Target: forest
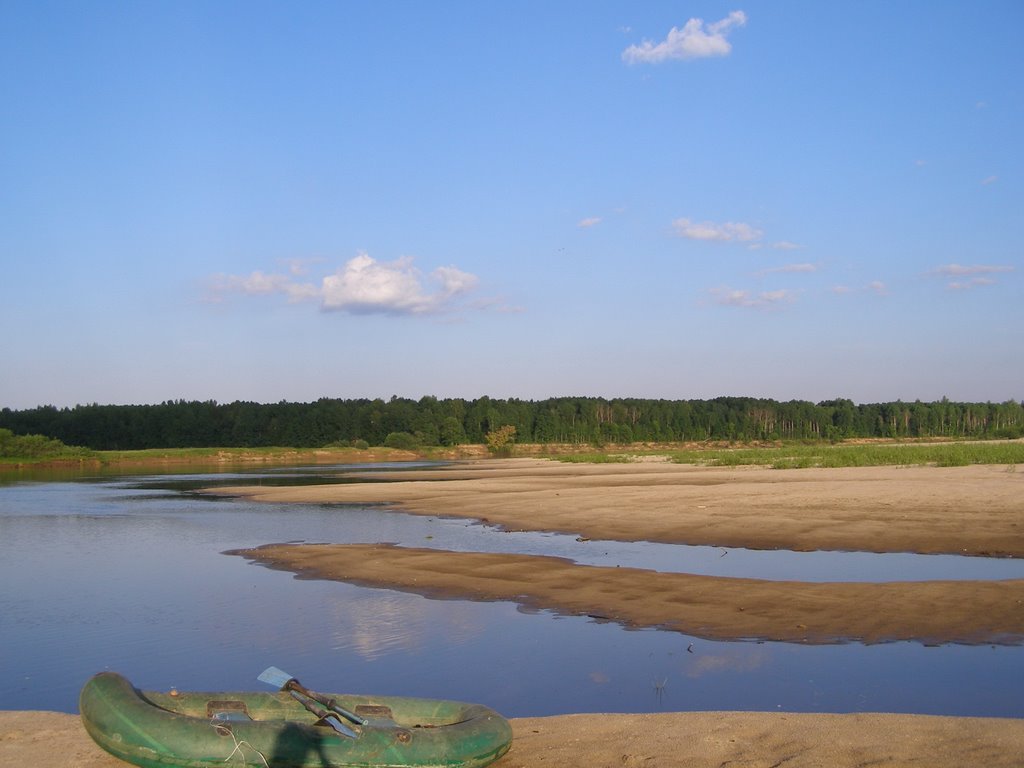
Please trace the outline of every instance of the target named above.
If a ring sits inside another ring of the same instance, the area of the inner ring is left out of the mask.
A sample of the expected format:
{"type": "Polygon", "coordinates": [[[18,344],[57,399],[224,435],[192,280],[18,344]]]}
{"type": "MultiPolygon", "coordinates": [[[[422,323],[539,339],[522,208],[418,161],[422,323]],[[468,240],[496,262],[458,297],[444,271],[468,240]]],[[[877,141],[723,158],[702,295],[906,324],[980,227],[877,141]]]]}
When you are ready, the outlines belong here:
{"type": "Polygon", "coordinates": [[[389,399],[320,399],[312,403],[282,402],[272,404],[181,400],[145,405],[79,405],[69,408],[46,406],[22,410],[0,409],[0,427],[16,435],[35,435],[95,450],[127,450],[152,448],[382,446],[400,448],[485,444],[488,434],[512,426],[517,443],[606,445],[641,442],[658,443],[698,441],[839,440],[859,438],[1014,438],[1024,436],[1024,403],[1011,400],[1001,403],[969,403],[948,401],[857,404],[845,398],[818,402],[737,397],[691,400],[577,397],[561,397],[535,401],[482,397],[472,400],[426,396],[416,400],[394,396],[389,399]]]}

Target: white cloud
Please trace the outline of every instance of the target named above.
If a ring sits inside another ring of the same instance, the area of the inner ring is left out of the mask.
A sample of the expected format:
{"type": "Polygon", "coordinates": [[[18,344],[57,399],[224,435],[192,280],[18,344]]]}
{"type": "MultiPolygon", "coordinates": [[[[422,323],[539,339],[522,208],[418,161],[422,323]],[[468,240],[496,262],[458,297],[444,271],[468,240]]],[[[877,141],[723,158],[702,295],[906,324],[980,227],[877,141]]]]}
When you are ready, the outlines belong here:
{"type": "Polygon", "coordinates": [[[932,274],[947,276],[958,276],[982,274],[1001,273],[1014,271],[1015,267],[1008,265],[973,265],[967,266],[954,263],[947,265],[941,266],[932,271],[932,274]]]}
{"type": "Polygon", "coordinates": [[[966,280],[954,279],[947,283],[947,287],[952,290],[964,290],[975,287],[995,284],[995,279],[984,276],[1000,273],[1012,272],[1015,268],[1009,265],[962,265],[955,263],[941,266],[933,270],[928,274],[948,278],[971,278],[966,280]]]}
{"type": "Polygon", "coordinates": [[[309,265],[324,262],[323,258],[316,257],[314,258],[291,258],[282,260],[282,263],[286,265],[290,274],[296,276],[307,274],[309,265]]]}
{"type": "Polygon", "coordinates": [[[665,40],[655,44],[647,39],[639,45],[630,45],[622,54],[622,59],[628,63],[655,63],[672,59],[690,59],[729,55],[732,46],[725,37],[733,27],[745,26],[747,19],[746,14],[742,11],[733,11],[725,19],[705,25],[702,19],[690,18],[681,29],[674,27],[670,30],[665,40]]]}
{"type": "Polygon", "coordinates": [[[772,245],[772,248],[778,250],[795,250],[800,249],[804,246],[788,241],[778,241],[772,245]]]}
{"type": "Polygon", "coordinates": [[[753,292],[743,289],[718,288],[710,291],[719,305],[761,309],[769,309],[794,302],[796,297],[796,292],[788,289],[781,289],[770,291],[753,292]]]}
{"type": "Polygon", "coordinates": [[[413,266],[411,257],[404,257],[392,262],[377,262],[367,254],[361,252],[335,273],[322,279],[322,307],[327,310],[342,310],[357,313],[419,314],[439,311],[451,298],[468,291],[476,285],[476,277],[453,267],[442,267],[431,272],[430,279],[439,286],[433,291],[424,290],[421,272],[413,266]]]}
{"type": "Polygon", "coordinates": [[[989,185],[996,182],[998,180],[998,176],[994,175],[991,175],[981,180],[980,185],[989,185]]]}
{"type": "Polygon", "coordinates": [[[762,231],[746,223],[734,222],[717,223],[713,222],[694,222],[687,218],[680,218],[673,221],[672,226],[678,236],[690,239],[716,241],[731,241],[752,242],[760,239],[764,235],[762,231]]]}
{"type": "Polygon", "coordinates": [[[757,274],[761,275],[773,273],[810,273],[817,272],[819,268],[818,264],[808,263],[794,263],[775,267],[762,269],[757,274]]]}
{"type": "Polygon", "coordinates": [[[255,271],[246,277],[230,276],[228,281],[242,292],[248,294],[268,294],[282,291],[288,279],[285,275],[265,274],[261,271],[255,271]]]}
{"type": "Polygon", "coordinates": [[[888,287],[883,281],[875,280],[861,287],[852,287],[848,285],[841,284],[833,285],[830,289],[832,293],[839,295],[844,295],[867,292],[871,292],[879,296],[887,296],[889,292],[888,287]]]}
{"type": "Polygon", "coordinates": [[[581,228],[589,228],[597,225],[602,221],[602,217],[590,217],[582,219],[578,222],[577,226],[581,228]]]}
{"type": "Polygon", "coordinates": [[[1015,268],[1009,265],[962,265],[954,263],[938,267],[927,274],[948,278],[969,278],[965,280],[959,279],[950,280],[947,284],[947,288],[951,290],[966,290],[976,287],[992,285],[996,283],[995,279],[987,276],[994,274],[1012,272],[1015,268]]]}
{"type": "Polygon", "coordinates": [[[219,276],[213,279],[215,295],[233,292],[249,295],[284,295],[292,302],[308,300],[318,301],[324,311],[344,311],[356,314],[380,313],[402,315],[416,315],[438,313],[451,309],[456,298],[473,290],[479,281],[476,276],[451,266],[438,267],[425,277],[414,265],[412,257],[404,257],[391,262],[378,262],[365,253],[360,253],[332,274],[323,277],[319,284],[295,281],[293,275],[271,274],[255,271],[246,276],[219,276]]]}
{"type": "Polygon", "coordinates": [[[975,287],[993,285],[996,281],[991,278],[981,277],[976,277],[966,281],[951,281],[946,286],[951,290],[968,290],[975,287]]]}

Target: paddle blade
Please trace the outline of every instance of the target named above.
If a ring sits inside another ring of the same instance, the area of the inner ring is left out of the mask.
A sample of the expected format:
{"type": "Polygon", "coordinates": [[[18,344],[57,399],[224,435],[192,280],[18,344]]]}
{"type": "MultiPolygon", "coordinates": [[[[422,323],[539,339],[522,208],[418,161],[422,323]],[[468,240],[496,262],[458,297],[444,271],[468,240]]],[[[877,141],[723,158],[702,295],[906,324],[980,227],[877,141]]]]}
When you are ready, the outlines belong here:
{"type": "Polygon", "coordinates": [[[258,676],[258,680],[273,686],[279,689],[284,689],[290,681],[294,679],[292,676],[276,667],[272,666],[266,669],[258,676]]]}

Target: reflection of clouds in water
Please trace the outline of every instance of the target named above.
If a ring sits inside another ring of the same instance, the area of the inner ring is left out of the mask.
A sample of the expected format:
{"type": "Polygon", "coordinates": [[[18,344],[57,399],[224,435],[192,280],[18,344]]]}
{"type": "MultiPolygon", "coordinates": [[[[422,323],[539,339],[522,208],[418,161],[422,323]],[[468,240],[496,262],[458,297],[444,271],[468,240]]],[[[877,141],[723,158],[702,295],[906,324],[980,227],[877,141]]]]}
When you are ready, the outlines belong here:
{"type": "Polygon", "coordinates": [[[610,682],[610,678],[605,672],[599,671],[594,671],[589,673],[589,677],[592,682],[596,684],[606,684],[610,682]]]}
{"type": "Polygon", "coordinates": [[[459,601],[431,601],[418,596],[381,590],[372,590],[365,594],[333,600],[326,607],[334,625],[330,633],[335,650],[351,650],[365,660],[372,661],[391,653],[416,651],[436,644],[430,637],[434,634],[442,634],[445,644],[454,645],[466,644],[486,630],[480,618],[473,618],[472,604],[459,601]]]}
{"type": "Polygon", "coordinates": [[[684,665],[684,673],[686,677],[697,678],[709,674],[724,672],[747,672],[757,670],[770,660],[771,655],[765,648],[758,648],[745,650],[735,653],[703,654],[684,665]]]}

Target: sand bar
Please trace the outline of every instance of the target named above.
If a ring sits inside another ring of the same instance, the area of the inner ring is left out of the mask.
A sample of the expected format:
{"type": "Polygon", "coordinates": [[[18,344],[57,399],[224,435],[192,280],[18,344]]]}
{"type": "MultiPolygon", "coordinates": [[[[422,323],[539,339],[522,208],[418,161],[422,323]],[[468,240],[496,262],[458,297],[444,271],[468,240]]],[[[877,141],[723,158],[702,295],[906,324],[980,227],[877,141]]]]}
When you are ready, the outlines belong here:
{"type": "MultiPolygon", "coordinates": [[[[877,714],[821,714],[697,712],[636,715],[575,715],[511,720],[514,736],[512,750],[493,765],[497,768],[582,768],[676,766],[735,766],[747,768],[830,766],[836,768],[860,766],[924,766],[944,768],[1021,766],[1024,762],[1024,720],[989,718],[963,718],[877,714]]],[[[76,714],[0,711],[0,765],[39,768],[124,768],[125,764],[104,752],[90,740],[76,714]]]]}
{"type": "Polygon", "coordinates": [[[769,549],[942,553],[1024,557],[1024,472],[1000,465],[941,468],[928,466],[777,470],[758,468],[718,468],[664,463],[576,464],[534,459],[467,462],[428,471],[362,474],[365,478],[403,478],[394,481],[286,487],[247,486],[213,489],[209,491],[272,502],[380,503],[393,505],[411,513],[476,518],[513,530],[558,531],[591,538],[769,549]]]}
{"type": "MultiPolygon", "coordinates": [[[[418,514],[479,518],[509,529],[568,532],[596,539],[641,540],[733,547],[933,552],[1024,556],[1024,475],[1004,466],[815,469],[705,468],[664,463],[571,464],[542,460],[473,461],[432,470],[358,474],[367,482],[297,487],[234,487],[216,491],[266,501],[384,503],[418,514]]],[[[866,583],[805,583],[658,573],[636,569],[583,566],[555,558],[417,550],[377,546],[276,546],[238,552],[262,563],[313,578],[334,579],[437,596],[485,600],[511,600],[526,606],[616,621],[629,626],[662,627],[709,639],[755,638],[805,643],[912,640],[928,643],[1020,643],[1024,637],[1024,580],[866,583]]]]}
{"type": "Polygon", "coordinates": [[[399,589],[425,595],[478,600],[509,600],[524,606],[618,622],[628,626],[664,628],[707,639],[760,639],[804,643],[914,641],[925,643],[1019,643],[1024,641],[1024,580],[869,583],[818,583],[713,577],[626,568],[583,566],[561,558],[522,555],[463,553],[382,545],[281,544],[231,552],[269,566],[294,572],[300,576],[399,589]]]}

